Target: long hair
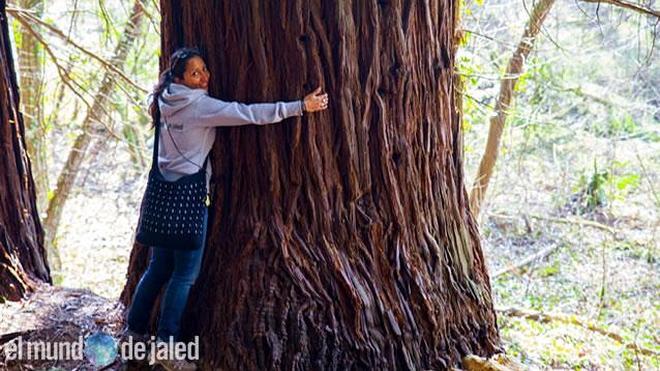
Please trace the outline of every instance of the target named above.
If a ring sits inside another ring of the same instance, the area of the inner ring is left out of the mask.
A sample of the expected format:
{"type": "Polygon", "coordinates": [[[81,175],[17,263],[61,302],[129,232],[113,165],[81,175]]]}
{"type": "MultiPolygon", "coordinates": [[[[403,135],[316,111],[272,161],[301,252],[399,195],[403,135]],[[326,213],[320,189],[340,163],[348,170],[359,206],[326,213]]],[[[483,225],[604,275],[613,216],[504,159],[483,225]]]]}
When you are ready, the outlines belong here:
{"type": "Polygon", "coordinates": [[[175,77],[182,79],[185,71],[186,65],[189,59],[196,56],[202,57],[201,52],[196,48],[190,48],[184,47],[178,49],[171,55],[168,66],[161,74],[158,82],[155,86],[150,96],[151,100],[149,107],[149,112],[152,118],[152,128],[156,125],[160,119],[159,103],[158,103],[163,92],[173,82],[175,77]]]}

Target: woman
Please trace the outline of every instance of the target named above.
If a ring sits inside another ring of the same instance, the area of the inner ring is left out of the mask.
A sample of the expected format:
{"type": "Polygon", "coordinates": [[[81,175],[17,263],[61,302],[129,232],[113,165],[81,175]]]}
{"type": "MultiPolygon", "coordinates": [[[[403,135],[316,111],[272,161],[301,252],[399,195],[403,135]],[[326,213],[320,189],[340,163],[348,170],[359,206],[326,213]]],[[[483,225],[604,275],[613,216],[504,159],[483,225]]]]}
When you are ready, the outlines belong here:
{"type": "MultiPolygon", "coordinates": [[[[225,102],[211,97],[207,94],[210,74],[199,51],[191,48],[182,48],[173,53],[169,62],[169,68],[161,74],[159,82],[153,90],[150,112],[155,122],[159,109],[161,126],[158,159],[158,166],[167,181],[174,181],[182,176],[198,172],[215,140],[215,127],[253,124],[262,125],[279,122],[291,116],[302,116],[304,112],[314,112],[326,109],[328,102],[327,94],[321,94],[320,87],[300,101],[253,104],[248,105],[236,102],[225,102]]],[[[162,286],[169,280],[161,305],[161,311],[156,338],[157,342],[179,341],[180,323],[190,290],[199,273],[204,247],[194,250],[174,250],[153,246],[150,262],[135,291],[127,319],[128,325],[123,335],[124,340],[131,335],[134,341],[147,339],[147,324],[152,307],[162,286]]],[[[193,365],[182,362],[175,364],[162,364],[167,369],[194,369],[193,365]]],[[[206,168],[208,189],[212,167],[209,160],[206,168]]],[[[208,221],[208,208],[204,220],[204,234],[208,221]]]]}

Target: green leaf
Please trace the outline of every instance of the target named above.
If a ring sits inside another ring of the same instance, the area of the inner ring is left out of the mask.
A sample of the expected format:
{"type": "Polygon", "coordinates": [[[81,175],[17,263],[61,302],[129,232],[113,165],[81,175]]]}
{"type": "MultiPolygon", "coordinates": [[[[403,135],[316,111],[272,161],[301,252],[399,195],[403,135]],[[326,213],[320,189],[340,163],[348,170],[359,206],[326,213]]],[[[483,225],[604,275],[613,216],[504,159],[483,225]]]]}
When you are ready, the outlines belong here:
{"type": "Polygon", "coordinates": [[[640,181],[640,176],[637,174],[631,174],[626,176],[616,177],[619,179],[617,179],[615,184],[617,189],[622,191],[629,187],[635,188],[639,185],[640,181]]]}
{"type": "Polygon", "coordinates": [[[545,278],[546,277],[554,276],[555,275],[559,273],[560,269],[559,261],[555,260],[552,265],[544,267],[539,271],[540,276],[545,278]]]}

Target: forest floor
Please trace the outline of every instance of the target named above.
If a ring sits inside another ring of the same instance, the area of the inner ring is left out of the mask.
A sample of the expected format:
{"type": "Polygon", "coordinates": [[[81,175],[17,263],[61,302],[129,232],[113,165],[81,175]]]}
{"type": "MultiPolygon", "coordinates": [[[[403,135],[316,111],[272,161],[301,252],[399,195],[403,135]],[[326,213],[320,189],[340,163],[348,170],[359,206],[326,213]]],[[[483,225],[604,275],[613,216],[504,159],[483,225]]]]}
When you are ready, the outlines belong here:
{"type": "Polygon", "coordinates": [[[86,288],[74,288],[39,284],[26,300],[19,302],[7,302],[0,306],[0,316],[3,320],[0,324],[0,370],[79,371],[144,371],[148,370],[163,371],[163,367],[159,365],[152,366],[144,362],[122,362],[122,357],[114,354],[124,326],[124,306],[116,300],[100,296],[86,288]],[[51,360],[43,357],[30,359],[26,354],[31,351],[27,344],[37,344],[41,342],[55,344],[76,344],[79,351],[51,350],[49,354],[58,356],[51,360]],[[17,344],[25,352],[19,360],[7,359],[6,346],[10,343],[17,344]],[[99,346],[100,342],[91,340],[95,337],[109,336],[113,340],[104,346],[99,346]]]}
{"type": "MultiPolygon", "coordinates": [[[[480,220],[482,243],[488,263],[502,341],[509,355],[532,369],[660,369],[660,324],[658,294],[659,283],[657,254],[658,204],[656,189],[660,164],[660,143],[635,139],[620,141],[590,137],[579,141],[565,140],[531,151],[522,146],[510,147],[500,159],[480,220]],[[591,179],[598,178],[593,166],[596,158],[610,174],[609,181],[594,192],[587,191],[591,179]],[[600,190],[605,202],[587,211],[581,210],[590,195],[597,195],[600,190]],[[515,267],[526,259],[528,264],[515,267]]],[[[58,241],[64,266],[58,285],[69,288],[81,288],[65,295],[99,295],[110,300],[91,309],[86,321],[79,327],[91,331],[105,330],[115,335],[118,330],[118,307],[112,307],[124,284],[140,199],[146,178],[133,170],[125,151],[119,146],[82,175],[75,193],[65,207],[58,241]],[[103,316],[116,319],[108,323],[94,321],[103,316]]],[[[5,305],[0,308],[14,308],[14,331],[30,329],[51,314],[26,313],[24,318],[16,317],[22,309],[5,305]]],[[[480,154],[467,152],[466,157],[466,183],[470,184],[480,154]]],[[[51,312],[66,313],[66,308],[52,304],[51,312]]],[[[504,145],[516,142],[514,133],[504,145]]]]}
{"type": "MultiPolygon", "coordinates": [[[[572,132],[550,143],[533,143],[533,151],[519,144],[525,141],[514,132],[505,143],[505,155],[499,160],[480,225],[484,250],[488,261],[502,339],[509,354],[532,368],[575,369],[660,369],[659,275],[657,254],[658,220],[658,170],[660,166],[660,143],[632,138],[619,141],[572,132]],[[590,208],[584,204],[599,197],[602,204],[590,208]],[[592,191],[588,190],[598,181],[603,181],[592,191]]],[[[478,154],[468,154],[467,165],[478,164],[478,154]]]]}

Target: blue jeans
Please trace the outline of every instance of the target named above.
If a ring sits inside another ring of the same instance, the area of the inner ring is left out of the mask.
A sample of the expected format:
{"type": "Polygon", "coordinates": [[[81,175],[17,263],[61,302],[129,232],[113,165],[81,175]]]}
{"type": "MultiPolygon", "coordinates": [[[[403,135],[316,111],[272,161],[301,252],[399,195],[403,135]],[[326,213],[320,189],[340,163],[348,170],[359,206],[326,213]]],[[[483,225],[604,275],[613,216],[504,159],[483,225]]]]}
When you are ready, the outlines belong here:
{"type": "MultiPolygon", "coordinates": [[[[149,266],[141,278],[133,297],[127,320],[129,329],[140,334],[146,334],[149,317],[156,299],[163,285],[169,281],[161,304],[160,317],[156,337],[167,342],[172,335],[174,342],[179,341],[180,324],[190,291],[199,274],[206,241],[201,248],[194,250],[180,250],[170,249],[153,246],[149,266]]],[[[209,210],[205,209],[203,233],[206,237],[209,210]]]]}

